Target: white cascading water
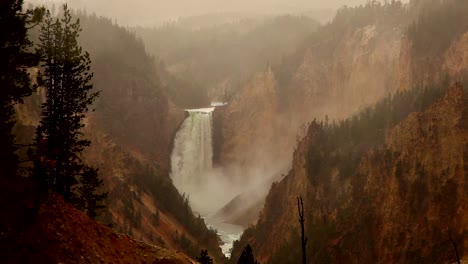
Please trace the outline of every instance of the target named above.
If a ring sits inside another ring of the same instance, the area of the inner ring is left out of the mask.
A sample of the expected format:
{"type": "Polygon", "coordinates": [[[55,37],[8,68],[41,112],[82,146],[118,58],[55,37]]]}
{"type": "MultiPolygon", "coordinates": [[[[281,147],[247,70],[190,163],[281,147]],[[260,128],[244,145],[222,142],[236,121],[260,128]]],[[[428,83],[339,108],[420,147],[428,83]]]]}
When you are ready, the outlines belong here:
{"type": "Polygon", "coordinates": [[[185,120],[176,135],[171,160],[172,173],[171,176],[174,184],[180,192],[189,195],[192,206],[195,210],[201,213],[205,213],[210,204],[205,203],[206,194],[200,193],[206,190],[207,185],[210,181],[210,177],[212,177],[212,161],[213,157],[212,138],[212,113],[215,108],[204,108],[200,109],[195,109],[187,110],[189,115],[185,120]]]}
{"type": "Polygon", "coordinates": [[[179,192],[188,195],[192,209],[204,217],[208,225],[218,230],[218,234],[224,242],[221,248],[224,254],[229,258],[233,241],[238,240],[242,231],[242,227],[232,225],[220,222],[210,216],[215,212],[235,195],[239,192],[233,187],[231,182],[220,172],[213,169],[213,148],[212,144],[213,114],[214,107],[210,108],[194,109],[187,110],[189,116],[185,119],[176,135],[173,149],[171,157],[171,167],[172,171],[171,175],[174,185],[178,188],[179,192]]]}

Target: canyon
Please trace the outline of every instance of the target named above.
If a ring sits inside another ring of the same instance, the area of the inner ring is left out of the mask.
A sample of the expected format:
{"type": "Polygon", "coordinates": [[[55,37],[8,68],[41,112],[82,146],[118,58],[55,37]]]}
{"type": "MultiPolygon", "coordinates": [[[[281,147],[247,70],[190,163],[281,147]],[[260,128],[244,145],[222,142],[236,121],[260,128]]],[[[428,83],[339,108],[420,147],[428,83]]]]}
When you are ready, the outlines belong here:
{"type": "MultiPolygon", "coordinates": [[[[286,16],[261,22],[249,20],[193,29],[177,28],[177,23],[160,29],[124,28],[107,19],[78,12],[84,30],[81,37],[82,45],[92,55],[95,87],[102,94],[86,117],[83,133],[92,143],[83,154],[83,159],[98,168],[109,196],[97,224],[52,193],[39,211],[36,227],[24,231],[34,239],[14,242],[37,246],[40,231],[46,233],[47,244],[36,253],[53,261],[74,262],[68,255],[82,255],[76,262],[126,262],[191,263],[206,248],[215,263],[236,263],[246,245],[251,245],[259,263],[298,263],[301,255],[297,206],[298,197],[303,197],[306,215],[307,257],[310,263],[451,263],[456,261],[454,246],[465,260],[468,247],[468,180],[467,176],[468,130],[468,23],[457,9],[468,10],[468,5],[459,0],[449,0],[431,9],[417,1],[406,4],[394,1],[384,4],[373,2],[357,7],[342,7],[330,23],[320,25],[309,18],[286,16]],[[262,48],[248,41],[258,35],[263,46],[273,39],[282,45],[262,48]],[[283,25],[288,34],[264,37],[269,31],[283,25]],[[174,33],[176,39],[190,39],[185,45],[172,47],[172,37],[168,32],[174,33]],[[233,35],[234,44],[214,41],[219,36],[233,35]],[[85,235],[73,243],[73,228],[85,235]],[[239,58],[238,47],[254,47],[239,58]],[[440,42],[432,34],[446,32],[440,42]],[[171,51],[162,58],[156,54],[162,50],[171,51]],[[54,224],[47,224],[47,216],[56,219],[54,224]],[[209,36],[201,42],[197,33],[209,36]],[[80,253],[76,248],[89,243],[80,253]],[[432,24],[448,25],[447,30],[432,24]],[[92,241],[94,236],[103,236],[100,240],[92,241]],[[57,254],[48,250],[59,247],[57,254]],[[223,102],[209,105],[210,100],[223,102]]],[[[15,131],[18,143],[27,145],[33,142],[35,127],[40,123],[40,106],[46,94],[40,87],[33,95],[15,107],[17,120],[15,131]]],[[[28,203],[28,190],[19,190],[20,201],[28,203]]],[[[15,235],[16,225],[11,220],[9,234],[15,235]]],[[[21,149],[20,156],[27,157],[27,149],[21,149]]],[[[33,68],[30,75],[37,76],[39,69],[33,68]]]]}

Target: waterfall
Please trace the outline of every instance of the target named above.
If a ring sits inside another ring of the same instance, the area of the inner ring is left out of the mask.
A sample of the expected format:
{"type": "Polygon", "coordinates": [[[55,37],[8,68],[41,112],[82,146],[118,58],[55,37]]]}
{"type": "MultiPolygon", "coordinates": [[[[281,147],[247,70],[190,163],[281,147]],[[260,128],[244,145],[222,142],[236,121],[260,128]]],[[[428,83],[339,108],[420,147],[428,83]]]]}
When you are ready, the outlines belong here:
{"type": "Polygon", "coordinates": [[[242,232],[242,227],[223,223],[211,216],[235,196],[240,192],[230,180],[226,178],[222,171],[213,169],[213,150],[212,141],[213,119],[212,115],[214,107],[210,108],[196,109],[187,110],[189,116],[185,119],[175,137],[173,150],[171,157],[171,177],[179,192],[188,195],[192,209],[202,215],[205,219],[208,225],[218,230],[218,234],[224,243],[222,250],[225,255],[229,257],[233,241],[239,239],[242,232]]]}
{"type": "Polygon", "coordinates": [[[192,109],[188,110],[189,116],[185,119],[175,137],[174,146],[171,157],[171,167],[172,171],[171,175],[174,185],[178,188],[179,192],[189,195],[192,206],[195,210],[202,211],[206,206],[206,196],[202,193],[208,191],[207,188],[213,175],[212,170],[213,149],[212,144],[212,131],[213,121],[212,116],[213,108],[192,109]]]}

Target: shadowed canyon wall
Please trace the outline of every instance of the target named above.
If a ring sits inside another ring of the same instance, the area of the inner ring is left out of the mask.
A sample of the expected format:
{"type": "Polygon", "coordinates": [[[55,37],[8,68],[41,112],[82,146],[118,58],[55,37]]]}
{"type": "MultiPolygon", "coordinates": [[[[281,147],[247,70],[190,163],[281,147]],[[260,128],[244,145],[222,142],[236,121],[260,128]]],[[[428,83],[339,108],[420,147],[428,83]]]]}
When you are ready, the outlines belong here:
{"type": "Polygon", "coordinates": [[[275,254],[283,248],[294,250],[280,256],[300,256],[299,237],[300,232],[297,217],[296,197],[301,194],[306,202],[307,224],[306,228],[309,239],[308,258],[315,263],[413,263],[417,262],[440,263],[449,263],[455,256],[450,236],[455,240],[462,255],[467,248],[466,237],[468,233],[466,209],[468,197],[466,191],[468,180],[466,170],[468,127],[468,102],[461,86],[456,85],[449,88],[446,95],[422,113],[413,113],[389,132],[384,145],[369,150],[362,158],[352,177],[336,177],[338,170],[313,183],[307,170],[307,159],[311,142],[315,140],[317,128],[313,123],[310,127],[308,133],[294,152],[293,167],[287,176],[279,182],[273,184],[256,226],[246,231],[235,248],[233,255],[239,254],[243,244],[249,243],[255,248],[257,256],[262,263],[269,259],[273,263],[290,263],[275,254]]]}
{"type": "MultiPolygon", "coordinates": [[[[301,194],[309,204],[309,244],[309,260],[320,263],[366,262],[389,263],[439,262],[447,263],[454,260],[455,252],[449,240],[451,235],[462,251],[466,250],[466,194],[463,190],[466,186],[466,100],[460,85],[450,87],[446,96],[423,113],[411,114],[406,120],[389,132],[385,130],[386,142],[384,146],[377,144],[359,158],[360,162],[351,178],[342,179],[338,168],[311,183],[306,162],[311,156],[309,146],[314,140],[314,124],[305,132],[312,120],[317,119],[316,124],[334,124],[356,112],[372,105],[389,94],[396,94],[414,87],[434,87],[457,81],[465,83],[468,66],[466,58],[466,33],[464,16],[455,16],[459,24],[449,37],[438,35],[448,23],[434,31],[431,23],[438,23],[444,19],[427,20],[413,15],[424,12],[407,7],[394,9],[392,18],[385,17],[383,10],[377,11],[381,16],[370,21],[359,17],[369,10],[356,10],[348,20],[346,10],[327,26],[328,34],[320,32],[320,41],[309,40],[297,58],[292,57],[273,69],[275,93],[265,91],[262,97],[255,94],[265,90],[262,86],[255,92],[255,78],[240,91],[262,98],[260,102],[279,102],[279,110],[274,118],[277,130],[266,130],[259,138],[243,139],[238,148],[236,142],[228,139],[222,143],[229,147],[220,147],[220,163],[225,159],[243,164],[244,160],[254,164],[254,155],[246,157],[240,145],[250,150],[261,150],[263,145],[251,146],[274,134],[276,147],[268,153],[276,166],[284,152],[292,151],[296,142],[300,142],[294,153],[292,167],[288,175],[273,184],[255,227],[246,230],[240,242],[236,244],[233,252],[234,260],[247,243],[251,244],[261,262],[278,263],[293,263],[301,253],[297,218],[296,197],[301,194]],[[223,155],[223,150],[234,150],[238,153],[223,155]],[[340,25],[340,19],[351,23],[346,26],[340,25]],[[426,43],[428,48],[420,49],[426,43]]],[[[236,135],[236,128],[248,123],[254,130],[261,130],[272,122],[256,110],[245,110],[239,117],[225,112],[234,113],[256,103],[237,95],[221,114],[222,126],[231,127],[230,135],[236,135]]],[[[463,1],[453,0],[445,4],[466,5],[463,1]]],[[[441,12],[442,16],[446,16],[456,9],[441,12]]],[[[264,173],[257,177],[269,177],[264,173]]],[[[421,100],[412,104],[423,104],[421,100]]]]}
{"type": "MultiPolygon", "coordinates": [[[[95,89],[101,91],[101,95],[94,104],[95,111],[87,115],[84,131],[85,137],[91,140],[91,146],[86,149],[83,156],[84,161],[98,168],[105,185],[104,189],[109,192],[105,210],[98,220],[122,232],[150,243],[182,251],[193,258],[199,254],[201,248],[209,249],[212,256],[220,262],[224,258],[218,244],[218,238],[215,232],[208,230],[203,219],[195,216],[189,205],[187,197],[183,197],[174,186],[169,176],[170,156],[174,136],[185,117],[184,111],[173,104],[163,90],[153,59],[145,51],[144,44],[126,29],[113,23],[109,19],[78,14],[83,30],[79,40],[84,50],[90,52],[92,60],[91,70],[94,74],[93,83],[95,89]]],[[[16,131],[20,140],[25,143],[32,139],[34,130],[39,121],[40,105],[43,99],[43,93],[40,89],[37,94],[26,99],[26,104],[17,106],[18,125],[16,131]]]]}
{"type": "Polygon", "coordinates": [[[362,24],[344,26],[338,21],[324,27],[308,39],[292,56],[285,58],[281,64],[267,67],[264,71],[258,73],[238,90],[227,106],[215,111],[215,128],[217,135],[215,151],[216,161],[226,167],[242,168],[240,173],[245,180],[256,179],[267,186],[287,172],[291,165],[292,152],[298,141],[305,134],[307,124],[313,120],[339,120],[348,116],[366,106],[370,105],[396,89],[399,79],[399,57],[402,32],[400,22],[385,23],[376,19],[362,24]]]}

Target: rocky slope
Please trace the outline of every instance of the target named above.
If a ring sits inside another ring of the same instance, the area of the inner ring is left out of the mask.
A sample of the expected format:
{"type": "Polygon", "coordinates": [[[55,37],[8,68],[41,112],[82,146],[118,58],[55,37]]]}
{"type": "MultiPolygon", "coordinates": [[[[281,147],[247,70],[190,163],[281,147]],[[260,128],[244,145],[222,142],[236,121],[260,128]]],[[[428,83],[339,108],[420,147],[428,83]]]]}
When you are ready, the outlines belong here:
{"type": "Polygon", "coordinates": [[[280,113],[280,104],[277,92],[277,84],[272,71],[269,67],[265,72],[258,73],[242,90],[223,110],[222,124],[219,128],[222,136],[219,157],[222,165],[227,166],[234,164],[243,167],[251,167],[255,164],[261,163],[260,167],[267,166],[262,162],[268,160],[265,156],[269,157],[272,151],[277,148],[277,144],[274,132],[278,130],[278,117],[280,113]]]}
{"type": "MultiPolygon", "coordinates": [[[[201,248],[208,249],[214,258],[220,262],[224,258],[218,244],[218,238],[214,232],[208,230],[203,221],[192,213],[187,200],[179,194],[169,178],[169,162],[173,138],[184,117],[184,111],[173,104],[162,90],[152,58],[145,51],[143,44],[132,34],[125,29],[114,24],[108,19],[82,15],[81,20],[83,31],[79,42],[91,53],[94,89],[101,91],[101,95],[94,105],[96,111],[86,117],[85,137],[91,140],[91,145],[83,154],[83,161],[100,169],[99,173],[109,194],[106,204],[107,208],[99,220],[123,232],[141,240],[164,247],[179,250],[193,257],[199,254],[201,248]]],[[[35,127],[39,124],[40,106],[44,99],[43,91],[39,90],[36,94],[26,99],[25,104],[16,106],[18,122],[15,134],[21,143],[31,143],[35,127]]]]}
{"type": "Polygon", "coordinates": [[[284,160],[280,153],[290,154],[294,146],[302,124],[308,123],[315,118],[324,119],[327,114],[330,120],[346,117],[364,106],[372,104],[393,90],[399,79],[399,60],[401,30],[395,27],[373,24],[346,30],[337,38],[322,40],[313,47],[309,47],[287,83],[277,84],[281,69],[274,71],[269,70],[260,73],[244,86],[226,108],[221,127],[224,139],[220,151],[220,164],[238,163],[243,165],[259,156],[265,156],[264,152],[274,153],[275,162],[284,160]],[[263,150],[271,138],[275,138],[274,143],[266,146],[273,146],[274,150],[263,150]],[[258,149],[257,153],[252,153],[251,149],[258,149]],[[275,137],[272,133],[280,136],[275,137]]]}
{"type": "Polygon", "coordinates": [[[60,196],[52,194],[43,197],[44,201],[38,210],[34,208],[35,198],[34,185],[27,179],[13,179],[2,179],[0,207],[2,211],[2,217],[0,221],[0,245],[2,249],[0,255],[0,262],[5,263],[135,263],[187,264],[197,263],[180,253],[144,243],[100,224],[90,219],[84,214],[64,202],[60,196]],[[16,203],[9,203],[13,198],[16,203]]]}
{"type": "Polygon", "coordinates": [[[451,79],[462,80],[468,76],[468,32],[463,33],[451,46],[447,51],[445,55],[445,61],[443,65],[443,68],[448,74],[451,79]]]}
{"type": "MultiPolygon", "coordinates": [[[[160,160],[152,161],[141,151],[137,148],[130,148],[103,131],[102,126],[97,120],[96,114],[89,114],[86,120],[85,135],[92,143],[85,151],[83,157],[84,161],[99,168],[99,175],[104,181],[104,190],[110,193],[105,203],[107,207],[99,218],[101,222],[111,225],[121,232],[151,244],[157,245],[161,247],[179,250],[188,254],[197,255],[200,248],[210,248],[210,254],[218,260],[225,258],[218,246],[217,237],[208,235],[206,227],[197,220],[189,208],[184,205],[184,200],[173,185],[168,175],[168,171],[161,165],[160,160]],[[182,246],[181,241],[182,236],[187,240],[182,246]],[[156,212],[158,216],[156,221],[156,212]]],[[[43,99],[42,89],[36,94],[26,99],[25,104],[16,106],[18,123],[15,129],[16,135],[20,143],[30,144],[36,126],[39,122],[37,108],[43,99]]],[[[22,155],[26,155],[24,150],[22,155]]]]}
{"type": "Polygon", "coordinates": [[[262,180],[269,179],[264,187],[269,186],[272,181],[277,179],[290,168],[293,149],[306,131],[307,124],[315,118],[322,120],[338,120],[348,116],[363,107],[374,103],[387,94],[395,90],[399,79],[399,56],[402,30],[399,22],[386,23],[377,19],[363,24],[355,25],[335,19],[330,25],[325,26],[300,48],[295,55],[285,60],[278,66],[270,67],[256,75],[240,89],[224,109],[215,111],[215,133],[219,133],[215,153],[218,162],[224,166],[236,168],[245,180],[262,180]]]}
{"type": "Polygon", "coordinates": [[[316,128],[312,125],[294,153],[293,167],[288,175],[280,182],[273,185],[256,226],[245,233],[235,248],[233,255],[237,255],[246,243],[250,243],[263,264],[269,257],[275,263],[290,263],[276,259],[285,248],[291,250],[287,255],[300,255],[297,215],[296,196],[303,195],[306,206],[306,230],[309,237],[308,260],[314,263],[448,263],[454,262],[455,254],[450,238],[456,242],[461,255],[465,255],[468,248],[468,192],[467,164],[468,128],[468,101],[461,86],[456,85],[449,88],[446,95],[423,113],[413,113],[389,132],[384,145],[375,147],[364,155],[352,178],[335,177],[336,172],[312,184],[308,176],[306,162],[309,145],[314,139],[316,128]]]}
{"type": "Polygon", "coordinates": [[[467,80],[468,72],[468,31],[456,38],[447,50],[439,54],[429,57],[419,57],[414,54],[414,50],[412,48],[412,42],[406,37],[402,37],[402,45],[400,53],[400,72],[399,89],[402,90],[417,86],[425,86],[442,82],[446,79],[464,82],[467,80]]]}
{"type": "Polygon", "coordinates": [[[90,116],[91,123],[86,127],[86,134],[93,143],[85,152],[86,159],[100,169],[100,175],[104,178],[105,189],[109,191],[109,196],[107,200],[107,210],[100,219],[106,223],[110,223],[121,231],[147,242],[167,248],[177,249],[197,256],[201,247],[210,249],[210,253],[218,260],[223,259],[216,235],[208,232],[202,220],[196,219],[168,176],[167,171],[159,168],[157,163],[146,159],[144,155],[134,150],[130,151],[115,142],[112,137],[97,129],[90,116]],[[187,240],[182,244],[182,236],[187,240]]]}
{"type": "Polygon", "coordinates": [[[323,119],[327,115],[332,119],[341,119],[348,116],[364,106],[372,104],[393,90],[398,81],[398,56],[400,48],[400,42],[401,30],[397,27],[373,23],[362,27],[352,28],[343,32],[339,39],[324,40],[315,46],[308,48],[304,59],[293,76],[288,88],[288,108],[292,117],[291,124],[296,127],[301,124],[309,122],[315,118],[323,119]]]}
{"type": "Polygon", "coordinates": [[[239,183],[242,187],[243,193],[233,199],[226,207],[222,209],[216,214],[227,222],[246,227],[255,221],[268,188],[272,181],[278,178],[281,173],[287,171],[290,151],[287,133],[281,129],[283,123],[280,117],[282,111],[277,90],[277,83],[272,70],[268,67],[265,71],[257,74],[251,81],[247,83],[227,106],[214,109],[214,163],[223,166],[224,172],[229,175],[233,182],[239,183]]]}
{"type": "Polygon", "coordinates": [[[129,30],[112,23],[109,19],[93,16],[81,15],[80,20],[83,30],[80,37],[80,42],[84,49],[89,52],[92,60],[92,70],[94,74],[93,82],[95,89],[101,91],[101,96],[95,101],[96,114],[94,120],[97,128],[109,135],[120,145],[131,151],[135,151],[138,155],[142,155],[149,160],[155,160],[162,169],[168,171],[170,167],[170,156],[172,148],[172,140],[184,118],[184,111],[173,104],[164,91],[160,76],[163,69],[159,69],[155,64],[152,57],[148,55],[142,42],[129,30]]]}
{"type": "Polygon", "coordinates": [[[366,106],[372,105],[387,94],[416,87],[425,87],[433,85],[447,85],[448,81],[466,83],[468,79],[468,62],[467,58],[468,34],[465,30],[468,24],[463,15],[467,7],[466,1],[450,0],[443,3],[433,11],[422,1],[403,7],[397,3],[383,7],[370,5],[358,8],[342,9],[331,23],[323,27],[299,48],[296,54],[287,58],[278,66],[272,67],[273,76],[268,70],[257,75],[268,75],[271,80],[269,89],[256,77],[242,87],[224,111],[219,111],[215,121],[220,131],[218,147],[215,154],[221,164],[245,168],[241,174],[250,175],[246,171],[255,171],[256,177],[271,179],[280,175],[289,167],[293,149],[304,134],[308,123],[315,119],[333,122],[347,117],[366,106]],[[274,137],[273,144],[265,148],[266,141],[274,137]],[[270,168],[255,170],[251,168],[270,168]],[[258,104],[264,108],[254,107],[258,104]]]}
{"type": "Polygon", "coordinates": [[[468,10],[468,2],[460,0],[449,0],[432,2],[419,1],[410,9],[410,13],[417,13],[412,19],[414,22],[408,25],[403,38],[400,59],[400,89],[407,89],[414,86],[425,86],[443,82],[447,79],[466,83],[468,79],[468,63],[467,59],[468,41],[468,21],[465,14],[468,10]]]}

